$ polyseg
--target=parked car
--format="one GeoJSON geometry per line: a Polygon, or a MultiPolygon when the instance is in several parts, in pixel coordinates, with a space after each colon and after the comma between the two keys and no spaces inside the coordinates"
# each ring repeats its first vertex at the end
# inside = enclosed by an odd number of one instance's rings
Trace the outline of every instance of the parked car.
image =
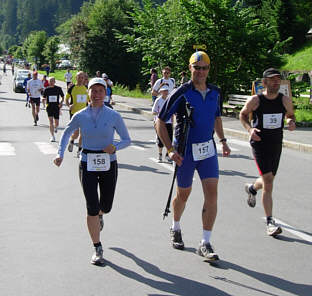
{"type": "Polygon", "coordinates": [[[18,69],[20,70],[15,71],[13,79],[13,91],[16,92],[25,92],[24,86],[23,83],[24,81],[27,77],[30,71],[26,70],[18,69]]]}
{"type": "Polygon", "coordinates": [[[70,60],[62,60],[57,66],[58,69],[67,69],[72,67],[72,64],[70,60]]]}

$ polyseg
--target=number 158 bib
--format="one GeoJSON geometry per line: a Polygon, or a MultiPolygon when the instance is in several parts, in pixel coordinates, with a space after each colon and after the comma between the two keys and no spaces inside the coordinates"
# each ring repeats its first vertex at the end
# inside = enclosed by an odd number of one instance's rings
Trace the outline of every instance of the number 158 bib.
{"type": "Polygon", "coordinates": [[[88,153],[87,156],[87,170],[90,171],[108,171],[110,168],[110,157],[108,153],[97,153],[99,154],[92,153],[88,153]]]}

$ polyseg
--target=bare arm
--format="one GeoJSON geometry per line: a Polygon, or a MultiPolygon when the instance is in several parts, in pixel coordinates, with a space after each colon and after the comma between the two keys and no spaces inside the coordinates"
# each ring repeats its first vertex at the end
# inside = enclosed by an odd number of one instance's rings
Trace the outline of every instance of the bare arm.
{"type": "Polygon", "coordinates": [[[177,163],[177,164],[179,167],[182,163],[183,157],[176,152],[169,137],[165,122],[158,118],[157,118],[155,127],[158,135],[165,146],[166,147],[170,158],[177,163]]]}
{"type": "Polygon", "coordinates": [[[295,130],[296,127],[295,120],[294,110],[292,100],[287,96],[283,96],[283,104],[286,110],[286,119],[288,126],[288,130],[292,131],[295,130]]]}
{"type": "Polygon", "coordinates": [[[246,103],[242,109],[239,116],[241,122],[244,127],[248,132],[250,135],[251,139],[252,139],[255,141],[260,141],[261,139],[257,134],[257,132],[260,132],[260,130],[255,128],[252,128],[249,121],[249,115],[255,110],[256,110],[259,105],[259,99],[257,95],[255,96],[254,96],[246,102],[246,103]]]}
{"type": "Polygon", "coordinates": [[[222,142],[223,156],[229,156],[231,152],[231,150],[227,144],[225,139],[224,136],[223,126],[221,117],[216,117],[215,122],[214,128],[216,133],[220,140],[225,140],[223,141],[222,142]]]}

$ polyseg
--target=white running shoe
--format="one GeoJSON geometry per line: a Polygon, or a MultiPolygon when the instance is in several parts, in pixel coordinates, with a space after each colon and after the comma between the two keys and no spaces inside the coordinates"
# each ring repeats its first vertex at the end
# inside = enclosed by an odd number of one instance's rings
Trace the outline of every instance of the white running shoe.
{"type": "Polygon", "coordinates": [[[255,207],[256,203],[256,195],[252,194],[249,189],[252,184],[245,184],[245,191],[248,195],[247,200],[247,204],[251,207],[255,207]]]}

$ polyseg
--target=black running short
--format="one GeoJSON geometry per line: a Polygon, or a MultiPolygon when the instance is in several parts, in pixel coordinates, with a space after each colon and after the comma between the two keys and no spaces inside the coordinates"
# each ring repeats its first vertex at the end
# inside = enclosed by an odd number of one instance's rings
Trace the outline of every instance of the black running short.
{"type": "Polygon", "coordinates": [[[48,116],[49,117],[53,117],[55,119],[59,119],[59,115],[60,111],[59,106],[54,104],[49,104],[46,109],[48,116]]]}
{"type": "Polygon", "coordinates": [[[117,160],[111,162],[110,170],[106,171],[87,171],[87,162],[80,162],[79,169],[79,173],[80,181],[82,186],[86,201],[87,212],[89,216],[94,216],[98,215],[100,210],[106,213],[110,212],[113,204],[115,189],[117,181],[118,169],[117,160]],[[99,199],[98,188],[99,187],[100,198],[99,199]]]}
{"type": "Polygon", "coordinates": [[[37,98],[30,97],[30,103],[37,105],[35,106],[40,106],[40,98],[41,97],[37,98]]]}
{"type": "Polygon", "coordinates": [[[252,150],[257,166],[258,170],[261,176],[262,175],[271,172],[275,176],[277,172],[279,164],[281,154],[282,150],[282,143],[273,143],[257,142],[253,141],[252,143],[251,141],[252,150]]]}

